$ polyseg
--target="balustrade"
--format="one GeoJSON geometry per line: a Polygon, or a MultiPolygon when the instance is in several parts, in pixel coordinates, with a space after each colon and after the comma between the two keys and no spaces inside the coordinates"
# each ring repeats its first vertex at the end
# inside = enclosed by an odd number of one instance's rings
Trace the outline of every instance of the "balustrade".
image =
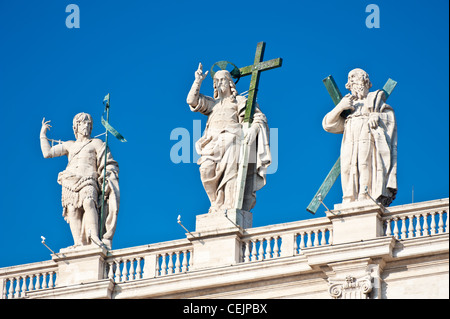
{"type": "Polygon", "coordinates": [[[57,273],[55,270],[49,270],[36,273],[25,273],[17,274],[13,276],[7,277],[2,278],[3,282],[3,286],[2,299],[8,299],[21,298],[25,297],[26,293],[32,291],[40,290],[55,287],[55,284],[57,273]]]}
{"type": "Polygon", "coordinates": [[[437,211],[424,211],[408,213],[403,213],[401,214],[388,216],[383,218],[384,222],[385,236],[393,236],[397,239],[402,240],[412,238],[430,236],[446,233],[448,232],[448,214],[446,210],[439,210],[437,211]]]}
{"type": "Polygon", "coordinates": [[[155,272],[156,276],[164,276],[173,274],[184,273],[190,270],[192,266],[192,251],[193,250],[189,249],[182,250],[173,252],[168,252],[157,254],[156,270],[155,272]]]}
{"type": "Polygon", "coordinates": [[[244,263],[267,260],[285,256],[291,256],[299,254],[302,249],[332,244],[332,236],[331,223],[328,219],[320,218],[315,220],[303,221],[295,222],[281,225],[281,227],[262,227],[249,230],[250,233],[242,239],[242,260],[244,263]]]}
{"type": "Polygon", "coordinates": [[[143,270],[144,258],[139,256],[137,257],[125,258],[121,258],[117,260],[112,260],[107,263],[107,267],[106,271],[108,275],[107,277],[117,283],[120,282],[124,282],[136,280],[143,278],[143,270]]]}
{"type": "Polygon", "coordinates": [[[295,234],[294,249],[295,253],[297,254],[301,253],[301,249],[328,245],[332,244],[332,229],[324,227],[325,228],[320,228],[305,230],[299,232],[295,234]]]}

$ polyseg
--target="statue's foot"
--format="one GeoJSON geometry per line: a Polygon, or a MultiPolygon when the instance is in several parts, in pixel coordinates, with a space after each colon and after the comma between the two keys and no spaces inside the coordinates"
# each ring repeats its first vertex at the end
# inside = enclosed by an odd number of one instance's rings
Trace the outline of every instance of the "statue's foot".
{"type": "Polygon", "coordinates": [[[112,244],[112,240],[110,239],[103,238],[102,241],[103,245],[109,250],[111,250],[112,244]]]}
{"type": "Polygon", "coordinates": [[[217,212],[217,209],[216,208],[211,206],[208,211],[208,213],[212,213],[213,214],[217,212]]]}
{"type": "Polygon", "coordinates": [[[359,194],[358,197],[358,201],[362,201],[370,199],[369,198],[369,196],[365,193],[361,194],[359,194]]]}

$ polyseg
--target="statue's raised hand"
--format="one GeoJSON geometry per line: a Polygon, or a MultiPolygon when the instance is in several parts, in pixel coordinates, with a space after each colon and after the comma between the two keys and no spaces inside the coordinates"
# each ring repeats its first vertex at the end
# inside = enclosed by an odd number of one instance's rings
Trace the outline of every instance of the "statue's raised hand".
{"type": "Polygon", "coordinates": [[[201,63],[200,62],[197,71],[196,69],[195,76],[195,80],[198,81],[202,82],[206,77],[209,71],[206,71],[206,73],[203,73],[202,67],[203,68],[201,63]]]}
{"type": "Polygon", "coordinates": [[[51,120],[45,121],[45,116],[42,121],[42,125],[40,135],[41,137],[45,137],[46,135],[47,129],[48,131],[51,127],[52,126],[48,123],[52,122],[50,121],[51,120]]]}

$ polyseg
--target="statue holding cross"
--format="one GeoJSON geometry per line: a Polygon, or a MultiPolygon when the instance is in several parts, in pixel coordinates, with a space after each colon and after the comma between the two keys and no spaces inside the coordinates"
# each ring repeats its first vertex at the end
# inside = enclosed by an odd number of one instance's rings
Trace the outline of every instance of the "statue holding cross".
{"type": "Polygon", "coordinates": [[[203,73],[203,68],[201,62],[195,74],[195,79],[187,98],[187,102],[191,110],[209,116],[203,136],[196,142],[196,150],[199,155],[200,175],[203,185],[211,203],[209,213],[220,212],[236,208],[248,211],[253,208],[256,202],[256,191],[262,188],[266,182],[266,171],[271,162],[271,157],[269,145],[269,131],[266,118],[259,108],[256,102],[256,96],[260,72],[281,66],[281,59],[262,62],[265,43],[261,42],[258,46],[254,65],[234,70],[233,75],[240,77],[247,75],[252,75],[248,99],[238,94],[230,72],[224,69],[215,72],[213,76],[214,88],[214,97],[210,97],[200,94],[200,85],[209,72],[203,73]]]}
{"type": "Polygon", "coordinates": [[[363,70],[358,68],[349,72],[346,88],[352,92],[337,101],[336,106],[324,118],[322,124],[324,129],[328,132],[339,134],[343,133],[341,148],[340,169],[343,194],[343,203],[363,200],[372,198],[383,205],[388,207],[395,198],[397,191],[397,127],[394,112],[391,106],[386,104],[386,100],[395,85],[387,85],[395,81],[387,82],[386,89],[368,92],[372,85],[368,74],[363,70]]]}

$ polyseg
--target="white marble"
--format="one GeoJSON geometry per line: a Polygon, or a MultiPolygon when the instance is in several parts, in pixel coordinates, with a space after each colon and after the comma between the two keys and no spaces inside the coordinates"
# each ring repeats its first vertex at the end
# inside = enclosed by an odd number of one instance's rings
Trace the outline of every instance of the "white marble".
{"type": "Polygon", "coordinates": [[[343,203],[368,199],[370,197],[387,207],[395,198],[397,191],[397,127],[393,108],[386,103],[384,91],[380,90],[368,92],[372,85],[368,75],[363,69],[355,69],[349,72],[346,88],[352,92],[346,95],[324,118],[322,124],[324,129],[329,132],[343,135],[340,160],[341,166],[341,178],[343,194],[343,203]],[[340,114],[349,109],[351,114],[345,119],[340,114]]]}
{"type": "Polygon", "coordinates": [[[239,95],[228,71],[222,70],[215,73],[214,78],[214,97],[210,97],[200,94],[200,87],[208,72],[203,73],[201,62],[195,74],[195,79],[187,98],[187,102],[191,110],[208,116],[207,122],[204,134],[196,143],[196,150],[199,155],[200,175],[202,182],[211,204],[209,212],[222,211],[235,208],[238,169],[241,145],[242,141],[250,145],[255,144],[254,153],[249,157],[254,160],[249,162],[242,209],[249,212],[256,204],[256,191],[262,188],[266,182],[266,171],[271,162],[271,156],[269,146],[267,119],[256,105],[252,126],[243,128],[243,121],[245,112],[246,98],[239,95]]]}
{"type": "Polygon", "coordinates": [[[66,169],[58,174],[58,182],[62,187],[62,195],[63,217],[69,223],[74,242],[73,248],[86,245],[104,245],[108,248],[111,248],[113,236],[115,231],[120,198],[119,180],[118,176],[119,170],[117,162],[113,159],[109,150],[105,153],[105,143],[99,139],[90,137],[93,123],[91,115],[84,113],[78,113],[73,120],[73,129],[76,140],[60,142],[56,145],[50,145],[49,140],[46,135],[51,126],[49,121],[43,119],[40,135],[41,148],[44,158],[50,158],[62,156],[68,156],[68,163],[66,169]],[[105,164],[106,168],[105,209],[104,236],[99,235],[99,214],[101,207],[101,198],[105,164]]]}

